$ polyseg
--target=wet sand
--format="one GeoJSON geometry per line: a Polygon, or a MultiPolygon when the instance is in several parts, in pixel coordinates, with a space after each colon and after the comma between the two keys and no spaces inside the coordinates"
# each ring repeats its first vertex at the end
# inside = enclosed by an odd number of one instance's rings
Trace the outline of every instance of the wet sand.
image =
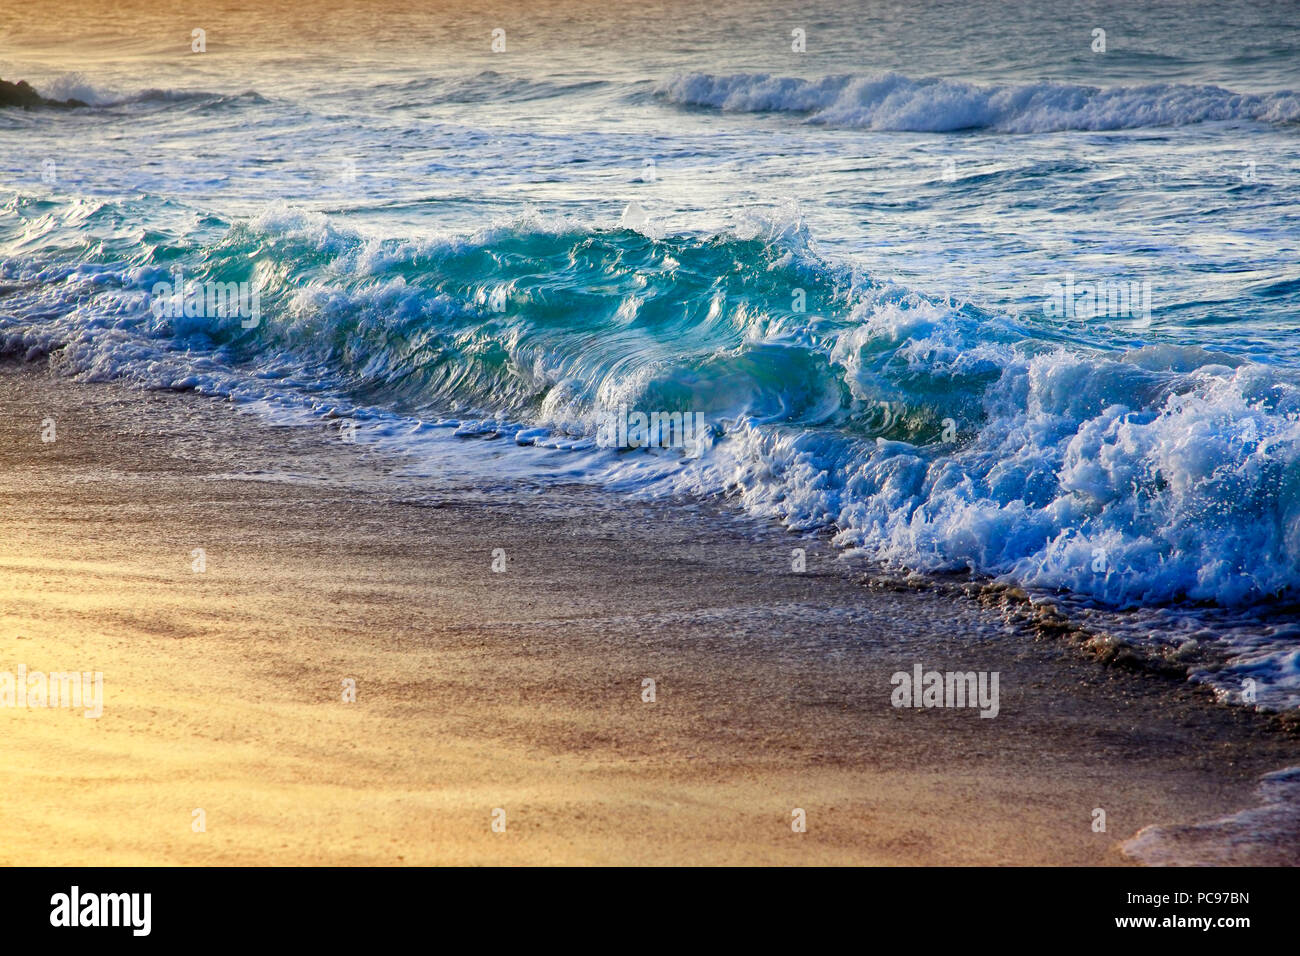
{"type": "Polygon", "coordinates": [[[873,588],[828,546],[707,504],[633,502],[596,489],[404,475],[408,463],[341,440],[333,429],[273,426],[212,398],[61,380],[40,364],[0,368],[0,669],[103,671],[105,712],[97,721],[72,710],[0,708],[1,864],[1126,864],[1117,845],[1148,824],[1203,821],[1255,806],[1258,776],[1299,761],[1299,744],[1261,716],[1212,704],[1205,693],[1169,677],[1101,665],[1070,644],[1011,626],[994,610],[948,592],[873,588]],[[891,707],[892,673],[924,669],[999,672],[1000,713],[985,720],[973,709],[891,707]],[[790,570],[794,547],[807,548],[807,571],[790,570]],[[1106,810],[1106,832],[1093,831],[1094,808],[1106,810]],[[805,811],[806,833],[792,830],[793,810],[805,811]],[[505,550],[505,572],[493,572],[493,549],[505,550]],[[55,419],[55,441],[40,440],[46,418],[55,419]],[[355,680],[356,702],[344,702],[344,680],[355,680]],[[644,680],[655,680],[655,701],[643,701],[644,680]],[[505,832],[491,829],[496,809],[504,810],[505,832]]]}

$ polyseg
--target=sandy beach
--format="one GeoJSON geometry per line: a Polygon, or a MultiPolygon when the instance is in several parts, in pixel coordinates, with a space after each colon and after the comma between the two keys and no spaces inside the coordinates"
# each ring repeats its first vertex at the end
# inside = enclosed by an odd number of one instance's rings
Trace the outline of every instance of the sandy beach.
{"type": "MultiPolygon", "coordinates": [[[[40,363],[4,365],[0,380],[4,458],[0,488],[0,669],[102,671],[103,716],[52,708],[0,708],[5,811],[0,817],[0,864],[1127,864],[1117,845],[1148,824],[1203,821],[1252,806],[1258,776],[1297,761],[1297,742],[1263,717],[1213,704],[1207,693],[1160,676],[1101,665],[1072,645],[1010,628],[996,612],[943,591],[876,589],[826,545],[707,504],[635,503],[592,488],[475,487],[453,480],[402,477],[402,464],[322,429],[272,426],[222,400],[61,379],[40,363]],[[999,672],[1002,702],[995,720],[970,709],[898,709],[890,705],[891,673],[925,667],[999,672]],[[807,548],[807,571],[791,572],[791,548],[807,548]],[[806,833],[792,830],[793,810],[806,812],[806,833]],[[1106,810],[1106,832],[1093,832],[1095,808],[1106,810]],[[493,572],[493,549],[505,550],[506,571],[493,572]],[[55,441],[41,441],[45,419],[56,423],[55,441]],[[355,680],[356,702],[344,702],[344,681],[355,680]]],[[[1253,848],[1254,858],[1282,862],[1295,847],[1253,848]]]]}

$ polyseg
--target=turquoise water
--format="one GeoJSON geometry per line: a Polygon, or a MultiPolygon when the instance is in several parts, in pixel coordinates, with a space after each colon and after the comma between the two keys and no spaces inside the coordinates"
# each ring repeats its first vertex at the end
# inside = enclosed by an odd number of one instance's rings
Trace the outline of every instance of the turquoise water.
{"type": "Polygon", "coordinates": [[[0,341],[10,354],[47,355],[66,373],[225,394],[284,414],[352,417],[361,437],[408,447],[476,435],[515,438],[518,460],[635,494],[721,495],[800,530],[829,529],[844,547],[889,566],[927,571],[971,569],[1119,613],[1138,639],[1218,641],[1233,650],[1232,667],[1205,677],[1230,694],[1251,675],[1276,707],[1300,696],[1300,643],[1290,606],[1300,585],[1300,168],[1300,34],[1292,5],[948,4],[917,11],[887,4],[818,4],[795,13],[752,3],[650,6],[609,16],[596,4],[503,5],[484,14],[356,5],[330,17],[216,6],[198,23],[139,6],[110,13],[55,3],[42,23],[0,26],[0,75],[93,103],[87,111],[0,112],[0,341]],[[704,453],[597,448],[600,420],[617,408],[701,414],[710,426],[704,453]],[[165,314],[157,290],[179,272],[187,282],[245,283],[258,290],[259,315],[165,314]],[[1061,309],[1054,288],[1132,289],[1142,308],[1061,309]],[[207,53],[190,53],[191,28],[207,29],[207,53]],[[506,30],[506,52],[490,51],[495,27],[506,30]]]}

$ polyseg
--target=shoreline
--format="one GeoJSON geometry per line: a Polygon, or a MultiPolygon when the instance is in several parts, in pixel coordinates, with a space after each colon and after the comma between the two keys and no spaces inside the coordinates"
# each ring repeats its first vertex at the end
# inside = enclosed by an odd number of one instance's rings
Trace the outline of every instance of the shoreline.
{"type": "MultiPolygon", "coordinates": [[[[93,721],[69,710],[1,708],[9,807],[0,826],[0,864],[173,864],[1128,864],[1117,846],[1147,826],[1195,824],[1254,808],[1259,776],[1299,763],[1300,746],[1264,715],[1213,704],[1196,686],[1088,659],[1068,642],[1008,624],[999,609],[938,589],[869,588],[823,539],[800,537],[709,503],[631,502],[597,489],[403,476],[402,461],[308,427],[273,426],[210,397],[62,380],[39,365],[0,364],[5,460],[0,542],[0,669],[103,672],[103,716],[93,721]],[[893,708],[891,674],[923,669],[1001,674],[1001,706],[992,720],[969,708],[893,708]],[[791,548],[806,549],[807,571],[791,572],[791,548]],[[53,418],[58,438],[41,442],[42,421],[53,418]],[[342,701],[343,680],[355,680],[356,703],[342,701]],[[1106,810],[1107,831],[1093,832],[1094,809],[1106,810]],[[494,810],[505,810],[506,832],[492,832],[494,810]],[[790,828],[796,809],[805,810],[806,833],[790,828]],[[655,701],[643,700],[644,680],[655,680],[655,701]]],[[[1241,860],[1300,862],[1294,844],[1241,860]]]]}

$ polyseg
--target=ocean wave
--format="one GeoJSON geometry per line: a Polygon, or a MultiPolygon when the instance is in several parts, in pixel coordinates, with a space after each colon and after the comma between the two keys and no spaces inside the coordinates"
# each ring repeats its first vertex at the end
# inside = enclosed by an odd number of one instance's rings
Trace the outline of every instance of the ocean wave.
{"type": "Polygon", "coordinates": [[[92,81],[80,73],[69,73],[58,76],[39,86],[39,91],[46,97],[59,100],[74,99],[98,108],[107,108],[143,104],[156,104],[187,103],[204,100],[223,101],[242,101],[264,103],[267,99],[253,89],[234,94],[197,90],[151,88],[128,91],[103,85],[92,81]]]}
{"type": "Polygon", "coordinates": [[[1068,130],[1105,130],[1184,125],[1201,122],[1230,120],[1284,123],[1300,122],[1300,95],[1290,91],[1261,94],[1238,93],[1213,86],[1166,84],[1108,88],[1048,83],[984,86],[946,79],[915,79],[895,73],[871,75],[835,75],[817,79],[756,74],[713,74],[696,72],[677,75],[655,87],[655,94],[666,103],[736,112],[796,113],[810,123],[877,130],[931,132],[985,129],[1008,133],[1029,133],[1068,130]]]}
{"type": "MultiPolygon", "coordinates": [[[[519,433],[520,443],[582,448],[587,477],[637,493],[724,495],[800,530],[830,528],[839,544],[886,565],[926,571],[967,570],[1083,597],[1115,609],[1194,601],[1247,609],[1300,597],[1300,373],[1190,346],[1155,344],[1120,351],[1060,339],[1060,330],[917,294],[820,258],[797,215],[756,216],[724,235],[654,238],[630,230],[535,218],[497,223],[475,235],[404,241],[369,238],[337,227],[325,216],[282,207],[195,245],[122,239],[117,262],[109,245],[69,247],[58,235],[59,218],[46,204],[32,208],[23,246],[1,266],[0,344],[11,354],[59,350],[61,368],[90,377],[130,377],[152,386],[195,387],[253,398],[282,388],[327,388],[360,404],[402,416],[460,421],[464,432],[519,433]],[[150,292],[178,264],[194,279],[258,284],[263,320],[250,329],[236,317],[162,317],[150,308],[150,292]],[[593,448],[605,416],[621,408],[702,415],[710,440],[699,458],[657,448],[621,453],[593,448]],[[42,241],[58,256],[32,255],[42,241]]],[[[1261,684],[1260,702],[1300,690],[1293,641],[1243,643],[1243,668],[1261,684]]],[[[108,202],[67,224],[74,231],[115,208],[108,202]]]]}
{"type": "MultiPolygon", "coordinates": [[[[386,109],[397,105],[418,105],[520,102],[581,94],[600,90],[609,85],[604,81],[558,82],[510,75],[491,70],[471,74],[434,77],[342,88],[338,93],[350,102],[376,100],[386,109]]],[[[150,88],[130,91],[104,85],[78,73],[67,73],[39,85],[40,92],[48,97],[61,100],[74,99],[100,109],[145,104],[183,104],[206,100],[234,103],[267,103],[266,97],[252,88],[238,93],[184,89],[150,88]]]]}
{"type": "Polygon", "coordinates": [[[600,79],[564,82],[509,75],[493,70],[485,70],[473,74],[442,77],[422,77],[417,79],[358,87],[350,91],[351,96],[379,96],[389,103],[395,100],[406,103],[441,104],[521,102],[580,94],[605,88],[609,83],[600,79]]]}

